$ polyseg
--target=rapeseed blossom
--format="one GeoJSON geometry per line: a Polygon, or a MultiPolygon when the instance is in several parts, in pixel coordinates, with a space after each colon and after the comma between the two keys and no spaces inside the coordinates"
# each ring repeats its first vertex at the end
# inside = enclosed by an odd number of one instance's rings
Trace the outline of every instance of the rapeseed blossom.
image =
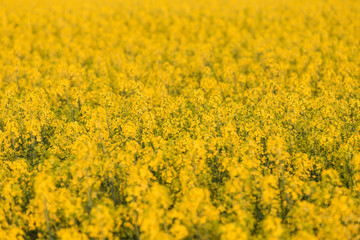
{"type": "Polygon", "coordinates": [[[271,0],[53,0],[11,0],[0,3],[0,239],[249,239],[360,239],[360,33],[360,2],[353,0],[271,0]]]}

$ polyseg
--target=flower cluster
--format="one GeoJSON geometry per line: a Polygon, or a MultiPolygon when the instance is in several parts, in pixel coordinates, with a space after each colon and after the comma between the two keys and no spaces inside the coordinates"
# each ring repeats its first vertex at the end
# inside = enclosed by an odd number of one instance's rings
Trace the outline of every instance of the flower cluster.
{"type": "Polygon", "coordinates": [[[11,0],[0,3],[0,239],[150,239],[360,239],[360,1],[350,0],[122,0],[11,0]]]}

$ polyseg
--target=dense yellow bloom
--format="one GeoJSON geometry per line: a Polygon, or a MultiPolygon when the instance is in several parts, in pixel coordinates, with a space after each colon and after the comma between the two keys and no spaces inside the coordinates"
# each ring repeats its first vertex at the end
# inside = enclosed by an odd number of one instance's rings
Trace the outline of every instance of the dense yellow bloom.
{"type": "Polygon", "coordinates": [[[0,7],[0,239],[264,239],[360,239],[360,27],[360,2],[354,0],[110,0],[2,0],[0,7]]]}

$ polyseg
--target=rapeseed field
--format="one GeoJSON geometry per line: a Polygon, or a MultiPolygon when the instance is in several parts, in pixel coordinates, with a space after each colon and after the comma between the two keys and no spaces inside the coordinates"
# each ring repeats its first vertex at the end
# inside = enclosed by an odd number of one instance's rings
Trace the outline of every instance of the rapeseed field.
{"type": "Polygon", "coordinates": [[[360,1],[351,0],[68,0],[0,0],[0,239],[51,239],[92,239],[96,240],[127,239],[162,240],[173,239],[224,240],[259,239],[360,239],[360,1]]]}

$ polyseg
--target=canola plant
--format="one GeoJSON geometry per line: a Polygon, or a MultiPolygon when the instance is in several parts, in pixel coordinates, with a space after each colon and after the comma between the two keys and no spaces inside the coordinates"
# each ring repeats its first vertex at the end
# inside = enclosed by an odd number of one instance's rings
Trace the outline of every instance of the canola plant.
{"type": "Polygon", "coordinates": [[[0,8],[0,239],[100,239],[186,239],[240,239],[360,239],[360,2],[353,0],[65,0],[1,0],[0,8]]]}

